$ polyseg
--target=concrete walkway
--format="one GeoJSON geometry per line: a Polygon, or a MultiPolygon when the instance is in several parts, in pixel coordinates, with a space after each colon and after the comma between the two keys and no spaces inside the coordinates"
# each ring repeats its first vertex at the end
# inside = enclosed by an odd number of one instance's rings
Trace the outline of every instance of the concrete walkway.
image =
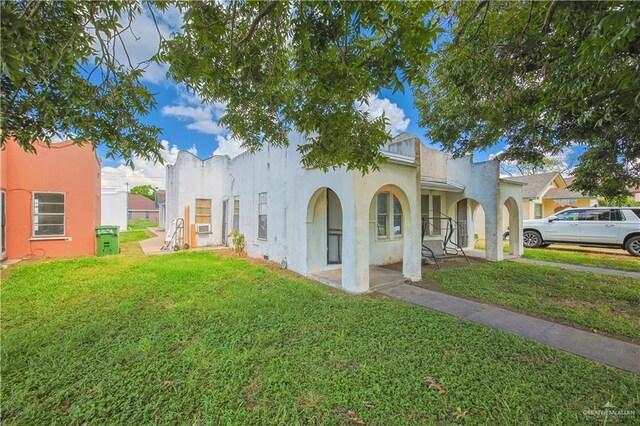
{"type": "MultiPolygon", "coordinates": [[[[162,255],[176,253],[174,250],[161,250],[162,247],[165,241],[165,230],[161,228],[148,228],[146,229],[156,235],[154,237],[140,241],[139,244],[145,255],[162,255]]],[[[210,251],[225,250],[229,247],[221,246],[204,246],[200,247],[190,248],[189,251],[210,251]]]]}
{"type": "Polygon", "coordinates": [[[503,331],[521,336],[559,349],[624,370],[640,374],[640,346],[566,326],[458,297],[436,292],[406,284],[381,289],[379,292],[393,298],[442,312],[454,316],[478,323],[490,326],[503,331]]]}
{"type": "Polygon", "coordinates": [[[602,274],[610,274],[630,277],[635,278],[640,278],[640,273],[638,272],[623,271],[605,268],[584,266],[571,264],[544,261],[522,258],[508,259],[514,262],[556,267],[571,270],[585,272],[590,272],[602,274]]]}

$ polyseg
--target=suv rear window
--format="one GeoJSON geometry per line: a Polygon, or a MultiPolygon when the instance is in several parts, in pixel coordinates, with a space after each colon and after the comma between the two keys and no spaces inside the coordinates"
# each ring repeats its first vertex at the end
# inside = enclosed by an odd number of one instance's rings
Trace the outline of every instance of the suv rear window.
{"type": "Polygon", "coordinates": [[[633,213],[639,218],[640,218],[640,209],[632,209],[633,213]]]}

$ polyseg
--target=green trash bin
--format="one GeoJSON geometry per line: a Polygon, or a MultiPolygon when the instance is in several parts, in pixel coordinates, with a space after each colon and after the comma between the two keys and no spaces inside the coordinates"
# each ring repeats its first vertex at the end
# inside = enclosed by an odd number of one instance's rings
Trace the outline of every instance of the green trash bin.
{"type": "Polygon", "coordinates": [[[104,225],[95,228],[96,239],[97,247],[96,252],[98,256],[114,255],[119,253],[119,233],[118,226],[104,225]]]}

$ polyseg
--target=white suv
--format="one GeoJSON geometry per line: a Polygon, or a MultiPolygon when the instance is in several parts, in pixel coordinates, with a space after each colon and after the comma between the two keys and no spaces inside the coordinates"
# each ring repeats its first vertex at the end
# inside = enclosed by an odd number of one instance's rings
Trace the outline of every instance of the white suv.
{"type": "Polygon", "coordinates": [[[632,256],[640,256],[640,208],[634,207],[603,207],[599,208],[570,208],[543,219],[529,220],[523,220],[523,246],[530,248],[545,247],[549,245],[558,243],[585,246],[622,248],[627,250],[632,256]]]}

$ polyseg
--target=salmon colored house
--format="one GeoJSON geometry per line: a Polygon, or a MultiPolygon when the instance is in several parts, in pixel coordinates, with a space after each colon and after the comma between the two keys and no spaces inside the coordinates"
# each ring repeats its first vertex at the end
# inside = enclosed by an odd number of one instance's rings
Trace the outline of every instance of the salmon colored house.
{"type": "Polygon", "coordinates": [[[95,241],[94,228],[100,224],[101,180],[99,160],[92,145],[78,146],[69,141],[47,145],[38,142],[34,143],[37,153],[25,152],[14,140],[9,140],[0,152],[0,211],[1,227],[0,231],[1,257],[12,259],[93,255],[95,251],[95,241]]]}

